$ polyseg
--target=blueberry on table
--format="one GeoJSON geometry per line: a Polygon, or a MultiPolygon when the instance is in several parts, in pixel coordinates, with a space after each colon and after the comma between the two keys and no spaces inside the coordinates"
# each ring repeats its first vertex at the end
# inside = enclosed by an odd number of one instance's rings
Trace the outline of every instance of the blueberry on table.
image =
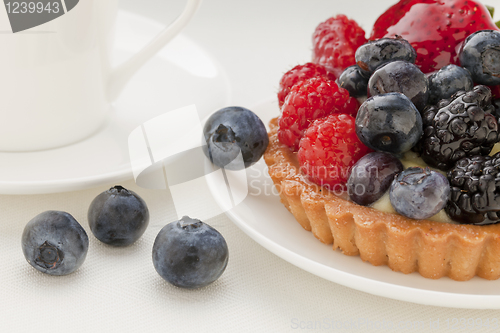
{"type": "Polygon", "coordinates": [[[440,173],[429,169],[430,168],[410,167],[399,174],[393,181],[391,185],[389,194],[391,203],[394,209],[400,214],[413,219],[426,219],[431,217],[436,214],[445,207],[450,196],[450,185],[447,178],[440,173]]]}
{"type": "Polygon", "coordinates": [[[126,246],[131,244],[140,238],[147,228],[149,221],[149,211],[147,206],[143,199],[133,191],[125,189],[124,187],[117,185],[101,193],[91,202],[88,212],[88,220],[90,228],[95,237],[104,243],[115,246],[126,246]]]}
{"type": "Polygon", "coordinates": [[[347,90],[350,96],[357,98],[367,96],[367,89],[368,85],[369,75],[364,74],[361,70],[356,64],[345,69],[337,80],[338,86],[347,90]]]}
{"type": "Polygon", "coordinates": [[[267,147],[269,140],[265,126],[259,117],[251,111],[245,108],[232,106],[221,109],[216,112],[209,117],[203,129],[204,137],[206,144],[203,148],[205,155],[216,165],[220,167],[224,167],[231,170],[242,169],[243,167],[235,158],[241,153],[245,168],[249,167],[260,159],[267,147]]]}
{"type": "Polygon", "coordinates": [[[473,89],[473,81],[468,70],[454,64],[450,64],[442,68],[437,72],[428,77],[430,94],[429,99],[429,104],[436,104],[441,100],[450,98],[451,96],[459,91],[469,91],[473,89]]]}
{"type": "Polygon", "coordinates": [[[53,275],[66,275],[71,273],[78,269],[84,262],[88,250],[89,242],[88,236],[82,226],[68,213],[60,211],[47,211],[39,214],[29,221],[25,227],[22,236],[22,249],[25,257],[29,264],[41,272],[53,275]]]}
{"type": "Polygon", "coordinates": [[[459,52],[459,58],[461,66],[467,69],[471,74],[473,81],[478,84],[482,84],[492,86],[500,84],[500,31],[490,30],[482,30],[473,33],[466,38],[459,52]]]}
{"type": "Polygon", "coordinates": [[[386,93],[388,94],[378,95],[369,98],[360,106],[356,119],[356,132],[359,138],[365,145],[374,150],[388,152],[394,154],[399,154],[410,150],[418,141],[422,134],[422,119],[420,114],[411,101],[404,95],[400,93],[386,93]]]}
{"type": "Polygon", "coordinates": [[[193,289],[203,287],[217,280],[223,274],[228,262],[228,248],[225,240],[221,234],[215,229],[201,221],[184,216],[182,219],[168,224],[159,231],[154,243],[152,253],[152,258],[154,266],[159,275],[170,283],[178,287],[193,289]]]}
{"type": "Polygon", "coordinates": [[[383,196],[390,186],[395,176],[403,170],[403,166],[400,160],[393,155],[385,152],[372,152],[359,159],[353,167],[347,183],[347,187],[349,196],[354,202],[365,206],[373,203],[383,196]]]}
{"type": "Polygon", "coordinates": [[[400,37],[395,38],[382,38],[377,40],[369,41],[361,46],[356,50],[355,57],[357,65],[367,74],[371,74],[381,65],[388,62],[399,60],[415,63],[416,57],[416,52],[409,42],[400,37]]]}
{"type": "Polygon", "coordinates": [[[379,67],[372,75],[369,80],[368,87],[371,96],[375,96],[392,92],[400,92],[409,98],[418,110],[422,111],[427,104],[429,96],[428,80],[425,74],[415,65],[409,62],[397,60],[399,61],[393,61],[379,67]]]}

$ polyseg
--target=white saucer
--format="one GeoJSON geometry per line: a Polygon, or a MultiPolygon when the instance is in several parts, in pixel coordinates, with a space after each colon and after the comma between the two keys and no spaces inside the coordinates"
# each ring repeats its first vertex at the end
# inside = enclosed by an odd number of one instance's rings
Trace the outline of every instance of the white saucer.
{"type": "MultiPolygon", "coordinates": [[[[201,116],[206,115],[229,104],[229,82],[223,69],[198,45],[181,34],[170,43],[153,59],[141,69],[131,81],[115,104],[113,114],[109,122],[97,133],[82,142],[61,148],[37,152],[21,153],[0,153],[0,194],[36,194],[78,190],[132,178],[132,174],[127,145],[129,133],[144,122],[156,116],[187,105],[195,104],[201,116]]],[[[163,28],[161,24],[138,15],[122,11],[118,13],[116,32],[116,50],[113,61],[118,64],[126,59],[148,42],[163,28]]]]}
{"type": "MultiPolygon", "coordinates": [[[[416,273],[406,275],[399,272],[394,272],[386,266],[374,266],[361,260],[358,256],[347,256],[338,251],[333,251],[332,246],[323,244],[309,232],[303,229],[295,219],[281,203],[279,197],[267,172],[267,167],[262,159],[247,170],[247,179],[239,182],[232,182],[230,190],[233,193],[248,189],[248,195],[240,204],[225,213],[243,231],[261,245],[283,259],[313,274],[345,286],[379,296],[427,305],[441,306],[459,308],[500,309],[500,280],[490,281],[477,277],[465,282],[454,281],[448,278],[443,278],[436,280],[427,279],[416,273]]],[[[270,119],[278,115],[277,98],[271,100],[251,108],[267,124],[270,119]]],[[[221,207],[227,207],[227,199],[220,189],[225,187],[224,180],[220,181],[215,177],[206,177],[207,183],[211,193],[221,207]]]]}

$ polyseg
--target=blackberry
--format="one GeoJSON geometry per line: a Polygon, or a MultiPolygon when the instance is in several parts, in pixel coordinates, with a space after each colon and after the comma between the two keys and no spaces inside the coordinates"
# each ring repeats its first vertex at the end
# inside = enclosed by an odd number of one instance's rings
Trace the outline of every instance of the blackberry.
{"type": "Polygon", "coordinates": [[[465,224],[486,225],[500,222],[500,152],[492,156],[485,156],[477,155],[460,159],[455,165],[453,169],[448,172],[447,176],[450,182],[451,188],[451,195],[445,209],[449,216],[456,221],[465,224]]]}
{"type": "Polygon", "coordinates": [[[456,161],[467,156],[476,155],[488,155],[495,143],[499,141],[498,121],[493,114],[495,108],[491,103],[491,90],[485,86],[477,86],[469,92],[459,91],[448,100],[441,100],[437,105],[425,107],[423,114],[423,135],[416,147],[416,151],[420,153],[423,160],[429,165],[445,171],[450,169],[456,161]]]}

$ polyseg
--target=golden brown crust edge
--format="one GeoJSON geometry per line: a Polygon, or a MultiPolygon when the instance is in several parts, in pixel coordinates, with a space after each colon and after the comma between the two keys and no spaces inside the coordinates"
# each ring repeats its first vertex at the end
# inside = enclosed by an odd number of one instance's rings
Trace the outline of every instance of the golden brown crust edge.
{"type": "Polygon", "coordinates": [[[332,244],[334,250],[338,248],[346,255],[360,255],[361,259],[375,265],[388,265],[392,270],[407,273],[417,271],[426,278],[436,279],[446,276],[459,281],[469,280],[476,275],[486,279],[492,280],[500,278],[500,224],[485,226],[466,225],[443,223],[425,220],[414,220],[395,214],[382,212],[369,207],[361,206],[338,197],[329,192],[304,180],[300,175],[298,163],[289,148],[279,143],[277,136],[277,119],[270,121],[269,144],[264,156],[271,177],[285,207],[289,210],[304,229],[310,231],[323,243],[332,244]]]}

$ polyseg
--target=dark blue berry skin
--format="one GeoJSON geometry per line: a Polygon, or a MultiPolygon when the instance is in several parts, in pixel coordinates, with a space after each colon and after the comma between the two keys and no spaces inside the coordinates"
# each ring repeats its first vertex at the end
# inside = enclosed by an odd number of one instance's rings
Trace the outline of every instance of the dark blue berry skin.
{"type": "Polygon", "coordinates": [[[127,246],[133,243],[140,238],[147,228],[149,221],[149,211],[145,202],[134,192],[117,185],[101,193],[91,202],[88,212],[88,220],[90,228],[95,237],[104,243],[115,246],[127,246]]]}
{"type": "Polygon", "coordinates": [[[257,162],[266,150],[269,140],[265,126],[258,116],[248,109],[241,107],[226,107],[216,112],[210,116],[205,125],[203,131],[206,144],[203,148],[205,154],[215,165],[232,170],[242,169],[243,167],[237,160],[231,163],[238,155],[241,149],[244,166],[246,168],[257,162]]]}
{"type": "Polygon", "coordinates": [[[347,184],[348,193],[352,201],[358,204],[366,206],[373,203],[383,196],[385,192],[389,189],[394,178],[397,174],[403,171],[403,166],[399,159],[393,155],[385,152],[373,152],[364,156],[356,162],[351,171],[347,184]]]}
{"type": "Polygon", "coordinates": [[[473,81],[478,84],[482,84],[491,86],[500,84],[500,32],[493,30],[481,30],[469,35],[465,40],[459,52],[459,59],[461,66],[467,69],[471,74],[473,81]]]}
{"type": "Polygon", "coordinates": [[[199,220],[184,216],[181,220],[170,223],[161,229],[156,238],[153,246],[152,255],[153,264],[158,274],[168,282],[178,287],[193,289],[203,287],[215,281],[222,275],[227,265],[229,256],[226,242],[222,235],[215,229],[199,220]]]}
{"type": "Polygon", "coordinates": [[[365,145],[374,150],[388,152],[394,154],[400,154],[410,150],[418,141],[422,134],[422,119],[420,114],[411,101],[404,95],[400,93],[390,93],[379,95],[368,98],[360,107],[357,114],[355,123],[357,136],[365,145]]]}
{"type": "Polygon", "coordinates": [[[365,43],[356,50],[355,57],[357,65],[366,73],[369,74],[373,73],[379,66],[388,62],[399,60],[415,63],[416,57],[416,52],[409,42],[400,37],[396,38],[383,38],[365,43]]]}
{"type": "Polygon", "coordinates": [[[409,98],[418,110],[422,111],[428,103],[429,95],[429,91],[428,80],[425,74],[421,72],[417,66],[411,63],[403,61],[393,61],[378,68],[371,76],[368,84],[370,95],[373,96],[384,94],[391,92],[400,92],[409,98]]]}
{"type": "Polygon", "coordinates": [[[22,249],[25,257],[29,264],[41,272],[53,275],[66,275],[71,273],[78,269],[83,263],[87,254],[89,243],[88,237],[83,227],[70,214],[60,211],[46,211],[36,216],[28,222],[24,229],[22,236],[22,249]]]}
{"type": "Polygon", "coordinates": [[[343,88],[347,90],[351,96],[356,98],[361,97],[367,96],[367,90],[369,75],[363,74],[361,70],[356,64],[345,69],[337,80],[338,86],[343,88]]]}
{"type": "Polygon", "coordinates": [[[427,219],[438,213],[446,204],[450,195],[450,185],[446,177],[440,173],[429,169],[430,168],[411,167],[400,173],[393,181],[391,185],[389,194],[391,203],[394,209],[400,214],[413,219],[427,219]]]}
{"type": "Polygon", "coordinates": [[[442,68],[437,72],[428,77],[430,94],[429,99],[429,104],[437,104],[440,100],[449,98],[458,91],[469,91],[473,89],[473,81],[468,70],[456,65],[451,64],[442,68]]]}
{"type": "Polygon", "coordinates": [[[493,104],[494,110],[492,112],[497,119],[500,119],[500,99],[496,99],[492,101],[492,106],[493,104]]]}

